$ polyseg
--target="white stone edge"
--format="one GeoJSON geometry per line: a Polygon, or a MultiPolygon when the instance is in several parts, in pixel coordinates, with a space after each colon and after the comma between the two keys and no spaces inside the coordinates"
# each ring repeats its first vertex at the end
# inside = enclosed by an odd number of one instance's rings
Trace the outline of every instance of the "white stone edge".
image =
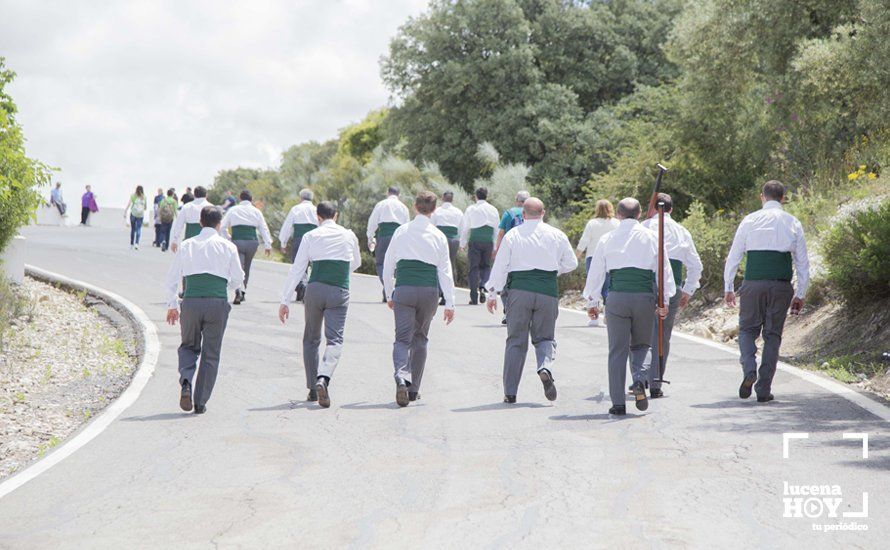
{"type": "Polygon", "coordinates": [[[160,345],[156,327],[143,310],[128,300],[107,290],[45,270],[26,264],[26,272],[43,279],[77,289],[84,290],[126,311],[139,327],[141,334],[143,349],[141,360],[129,385],[122,394],[100,413],[60,446],[47,455],[0,483],[0,498],[4,497],[48,470],[73,454],[103,432],[118,416],[138,399],[155,370],[160,350],[160,345]]]}

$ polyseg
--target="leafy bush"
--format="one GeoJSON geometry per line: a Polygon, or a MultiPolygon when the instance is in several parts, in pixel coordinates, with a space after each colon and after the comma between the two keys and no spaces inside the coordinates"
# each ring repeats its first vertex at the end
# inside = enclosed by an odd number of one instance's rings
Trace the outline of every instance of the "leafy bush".
{"type": "Polygon", "coordinates": [[[16,108],[11,97],[6,94],[4,89],[13,79],[15,75],[12,71],[4,69],[4,59],[0,56],[0,251],[2,251],[11,239],[17,234],[19,227],[25,225],[36,210],[41,200],[38,188],[50,181],[50,171],[46,166],[26,156],[22,131],[15,119],[16,108]]]}
{"type": "Polygon", "coordinates": [[[848,303],[855,304],[877,299],[890,298],[890,200],[885,199],[879,203],[866,204],[860,209],[840,218],[825,234],[823,241],[823,253],[828,272],[828,280],[848,303]]]}
{"type": "Polygon", "coordinates": [[[719,211],[709,216],[702,202],[695,201],[690,207],[687,216],[682,223],[690,231],[703,264],[703,270],[700,289],[697,294],[709,301],[719,298],[723,293],[723,273],[726,256],[730,248],[737,224],[735,217],[719,211]]]}

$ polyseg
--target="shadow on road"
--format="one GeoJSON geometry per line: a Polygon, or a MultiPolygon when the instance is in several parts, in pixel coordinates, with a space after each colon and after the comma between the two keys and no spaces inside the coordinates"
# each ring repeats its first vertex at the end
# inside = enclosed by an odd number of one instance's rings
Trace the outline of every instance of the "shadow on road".
{"type": "MultiPolygon", "coordinates": [[[[372,404],[361,402],[357,403],[342,405],[340,408],[352,410],[396,410],[402,408],[395,402],[372,404]]],[[[423,403],[415,403],[410,405],[410,407],[414,407],[423,406],[423,403]]]]}
{"type": "Polygon", "coordinates": [[[122,418],[121,420],[130,422],[139,421],[137,422],[152,421],[158,421],[180,419],[188,417],[193,417],[198,416],[191,412],[180,412],[178,413],[162,413],[153,415],[141,416],[134,416],[122,418]]]}
{"type": "Polygon", "coordinates": [[[628,414],[624,416],[616,416],[605,413],[601,413],[599,414],[573,415],[558,415],[549,417],[550,420],[559,421],[571,421],[594,420],[609,420],[613,422],[618,422],[633,419],[643,418],[648,415],[641,415],[628,414]]]}
{"type": "Polygon", "coordinates": [[[302,409],[309,409],[313,410],[322,408],[316,402],[298,401],[289,401],[289,402],[277,405],[266,407],[249,408],[248,412],[262,412],[277,411],[302,409]]]}
{"type": "Polygon", "coordinates": [[[452,412],[480,412],[498,410],[503,410],[519,408],[546,408],[550,406],[538,403],[522,403],[508,404],[501,402],[489,404],[464,408],[452,409],[452,412]]]}

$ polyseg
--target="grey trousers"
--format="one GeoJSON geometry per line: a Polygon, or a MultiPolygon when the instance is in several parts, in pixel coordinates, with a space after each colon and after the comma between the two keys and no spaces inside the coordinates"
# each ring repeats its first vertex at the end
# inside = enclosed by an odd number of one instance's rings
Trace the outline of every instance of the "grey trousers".
{"type": "Polygon", "coordinates": [[[471,300],[478,300],[478,288],[486,283],[489,280],[492,263],[493,242],[468,242],[468,280],[471,300]]]}
{"type": "Polygon", "coordinates": [[[795,293],[790,282],[780,281],[751,281],[745,280],[739,291],[739,329],[740,362],[745,377],[758,375],[754,388],[758,398],[769,395],[778,360],[784,325],[789,307],[795,293]],[[758,373],[756,356],[757,352],[756,340],[762,333],[763,339],[763,348],[760,367],[758,373]]]}
{"type": "Polygon", "coordinates": [[[627,362],[630,355],[633,382],[645,382],[648,375],[643,365],[651,343],[652,328],[655,317],[656,297],[654,293],[633,293],[613,291],[609,293],[609,305],[606,311],[607,328],[609,347],[609,357],[608,364],[610,397],[613,405],[625,405],[625,389],[627,362]]]}
{"type": "MultiPolygon", "coordinates": [[[[663,373],[659,373],[658,340],[658,321],[657,316],[653,322],[651,342],[651,348],[643,365],[643,370],[648,372],[648,380],[651,388],[660,389],[661,383],[657,381],[663,373]]],[[[679,310],[679,304],[682,293],[679,289],[676,294],[668,301],[669,311],[663,323],[663,335],[664,351],[665,371],[670,348],[670,341],[675,320],[679,310]]]]}
{"type": "Polygon", "coordinates": [[[202,406],[208,401],[213,389],[217,375],[223,338],[231,306],[225,298],[185,298],[181,304],[180,326],[181,330],[181,344],[178,349],[178,365],[180,376],[180,385],[187,380],[192,384],[193,402],[195,406],[202,406]],[[195,380],[196,368],[198,376],[195,380]],[[197,367],[200,358],[200,368],[197,367]]]}
{"type": "Polygon", "coordinates": [[[391,241],[391,237],[380,237],[376,239],[376,244],[374,252],[376,272],[382,285],[383,283],[383,275],[385,256],[391,241]]]}
{"type": "Polygon", "coordinates": [[[349,290],[339,287],[318,282],[312,282],[307,285],[304,298],[305,324],[303,339],[303,354],[307,388],[314,389],[318,375],[331,378],[341,358],[349,297],[349,290]],[[319,349],[321,341],[322,325],[324,325],[324,333],[326,344],[323,357],[319,366],[319,349]]]}
{"type": "Polygon", "coordinates": [[[238,252],[241,265],[244,272],[244,287],[247,288],[252,262],[255,255],[258,249],[259,242],[254,240],[233,240],[238,252]]]}
{"type": "Polygon", "coordinates": [[[558,298],[528,291],[516,289],[510,289],[507,299],[507,336],[504,359],[503,378],[505,395],[517,395],[519,385],[527,355],[530,335],[535,351],[538,371],[545,369],[550,371],[556,355],[555,326],[558,315],[558,298]]]}
{"type": "Polygon", "coordinates": [[[402,380],[409,383],[411,392],[419,391],[424,371],[427,354],[428,335],[431,323],[438,306],[438,290],[434,287],[398,286],[393,295],[395,319],[395,339],[393,351],[394,376],[397,384],[402,380]]]}

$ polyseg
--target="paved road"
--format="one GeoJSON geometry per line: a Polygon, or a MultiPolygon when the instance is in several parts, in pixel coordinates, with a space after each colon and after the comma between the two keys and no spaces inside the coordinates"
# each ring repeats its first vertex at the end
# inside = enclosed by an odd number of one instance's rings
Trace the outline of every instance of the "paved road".
{"type": "Polygon", "coordinates": [[[527,371],[516,406],[502,405],[501,366],[505,330],[480,307],[459,306],[452,327],[435,322],[422,400],[401,411],[395,405],[390,359],[392,315],[378,300],[379,283],[368,277],[354,277],[344,356],[332,387],[333,407],[326,411],[305,402],[300,343],[302,310],[284,327],[276,321],[277,298],[286,266],[255,263],[248,302],[232,311],[225,343],[220,377],[205,416],[180,413],[175,358],[178,331],[161,324],[164,312],[159,284],[171,257],[151,248],[129,252],[124,231],[93,228],[28,228],[28,263],[106,288],[133,300],[158,322],[162,347],[160,364],[138,401],[101,435],[61,463],[0,501],[0,547],[384,547],[388,548],[469,547],[685,547],[754,548],[887,547],[890,441],[886,423],[822,388],[780,371],[774,389],[778,401],[765,406],[736,398],[740,371],[735,357],[709,346],[678,340],[673,344],[671,387],[646,413],[608,418],[605,330],[587,328],[583,316],[563,311],[558,326],[559,356],[554,372],[560,394],[553,406],[544,399],[538,379],[527,371]],[[839,485],[843,500],[837,513],[860,510],[863,491],[869,491],[869,518],[784,518],[783,482],[795,485],[839,485]],[[868,531],[820,533],[812,524],[867,523],[868,531]],[[782,432],[809,432],[810,438],[793,442],[790,459],[782,459],[782,432]],[[841,439],[844,432],[870,433],[870,458],[862,460],[860,441],[841,439]]]}

